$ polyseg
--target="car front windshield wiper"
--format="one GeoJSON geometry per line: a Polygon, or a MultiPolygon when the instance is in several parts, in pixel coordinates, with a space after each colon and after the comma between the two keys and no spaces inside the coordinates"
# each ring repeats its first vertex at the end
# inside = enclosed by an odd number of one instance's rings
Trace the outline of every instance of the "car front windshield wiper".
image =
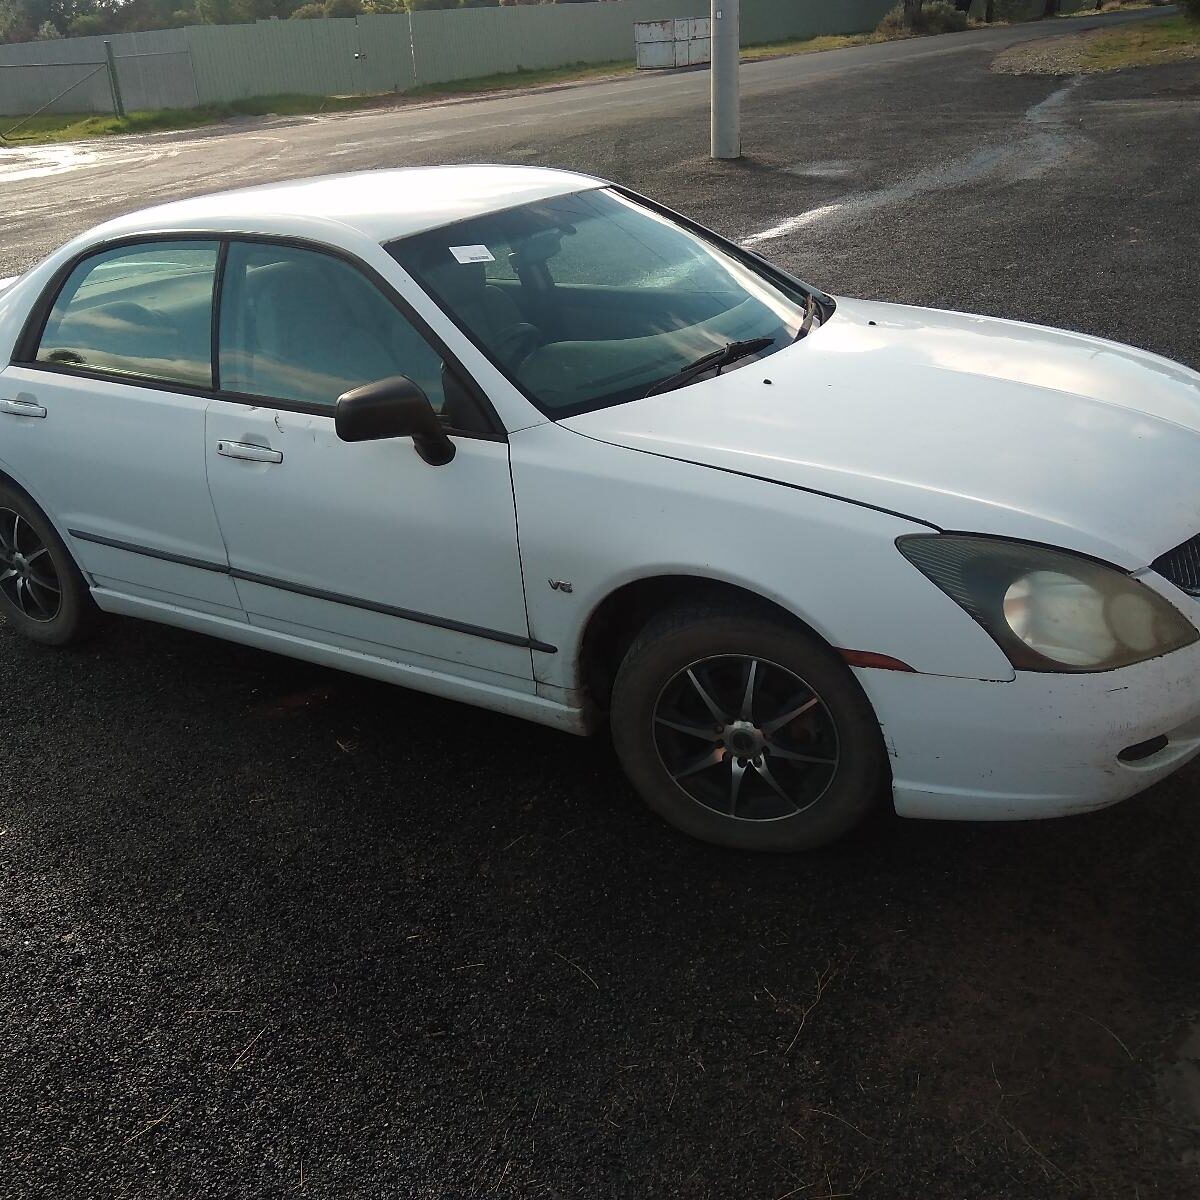
{"type": "Polygon", "coordinates": [[[804,339],[812,329],[815,319],[818,314],[818,306],[815,293],[810,292],[807,298],[805,316],[794,341],[798,342],[804,339]]]}
{"type": "Polygon", "coordinates": [[[757,353],[773,345],[776,339],[767,337],[760,337],[731,342],[703,356],[677,372],[653,385],[645,394],[646,398],[684,386],[711,370],[719,374],[724,367],[750,355],[757,353]]]}

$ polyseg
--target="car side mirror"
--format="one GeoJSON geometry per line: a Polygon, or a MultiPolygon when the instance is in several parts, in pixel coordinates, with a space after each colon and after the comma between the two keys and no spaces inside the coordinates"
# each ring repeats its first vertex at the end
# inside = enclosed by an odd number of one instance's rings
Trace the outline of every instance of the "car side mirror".
{"type": "Polygon", "coordinates": [[[429,465],[445,465],[454,458],[455,449],[431,403],[421,388],[406,376],[393,376],[348,391],[339,397],[335,410],[335,431],[341,440],[351,442],[411,437],[418,453],[429,465]]]}

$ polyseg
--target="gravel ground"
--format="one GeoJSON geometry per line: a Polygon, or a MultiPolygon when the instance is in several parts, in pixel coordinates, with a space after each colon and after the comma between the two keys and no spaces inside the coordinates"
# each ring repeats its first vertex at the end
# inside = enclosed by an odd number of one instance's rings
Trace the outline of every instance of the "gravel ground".
{"type": "Polygon", "coordinates": [[[993,63],[993,70],[1013,74],[1041,74],[1069,76],[1087,71],[1087,52],[1089,41],[1093,34],[1080,34],[1074,36],[1050,39],[1025,46],[1016,47],[997,56],[993,63]]]}
{"type": "MultiPolygon", "coordinates": [[[[46,653],[0,629],[0,733],[8,767],[0,784],[0,1198],[475,1197],[927,1198],[1184,1200],[1200,1195],[1200,1108],[1189,1108],[1183,1046],[1200,1017],[1197,766],[1132,802],[1096,816],[1040,825],[971,827],[879,820],[843,845],[805,858],[756,860],[689,843],[664,828],[629,794],[605,746],[168,629],[119,622],[79,653],[46,653]]],[[[1186,64],[1063,83],[988,73],[997,38],[933,57],[843,59],[747,94],[745,161],[709,163],[699,101],[450,135],[431,143],[388,134],[378,115],[282,128],[292,174],[361,164],[485,158],[591,168],[652,193],[738,237],[784,228],[757,246],[837,292],[984,311],[1116,336],[1200,367],[1196,291],[1200,65],[1186,64]]],[[[140,202],[151,167],[124,159],[125,207],[140,202]]],[[[208,142],[212,171],[241,150],[226,136],[208,142]]],[[[30,231],[11,263],[56,227],[29,217],[30,231]]],[[[46,185],[75,207],[70,174],[46,185]]]]}
{"type": "MultiPolygon", "coordinates": [[[[1103,36],[1101,31],[1093,31],[1066,37],[1043,39],[1016,46],[997,55],[993,62],[993,70],[1013,74],[1038,74],[1064,76],[1100,72],[1115,69],[1110,63],[1098,62],[1092,57],[1095,38],[1103,36]]],[[[1127,60],[1154,65],[1200,57],[1200,44],[1177,44],[1167,48],[1160,48],[1135,55],[1126,55],[1127,60]]]]}

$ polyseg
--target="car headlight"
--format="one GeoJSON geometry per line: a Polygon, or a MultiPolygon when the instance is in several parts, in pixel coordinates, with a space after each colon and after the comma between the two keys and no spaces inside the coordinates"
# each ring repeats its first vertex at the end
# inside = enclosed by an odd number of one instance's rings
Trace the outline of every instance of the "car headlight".
{"type": "Polygon", "coordinates": [[[1082,672],[1110,670],[1158,656],[1197,641],[1200,635],[1192,623],[1155,591],[1117,569],[1070,552],[984,536],[949,534],[901,536],[896,545],[908,560],[972,616],[991,635],[1016,669],[1049,672],[1082,672]]]}

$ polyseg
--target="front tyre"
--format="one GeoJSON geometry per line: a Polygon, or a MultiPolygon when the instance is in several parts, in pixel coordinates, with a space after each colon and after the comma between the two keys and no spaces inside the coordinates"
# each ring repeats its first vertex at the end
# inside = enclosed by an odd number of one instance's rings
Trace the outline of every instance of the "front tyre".
{"type": "Polygon", "coordinates": [[[86,583],[61,538],[40,510],[22,492],[0,483],[0,614],[17,632],[38,643],[61,646],[81,640],[91,631],[99,614],[86,583]]]}
{"type": "Polygon", "coordinates": [[[878,724],[862,690],[844,663],[821,642],[785,621],[725,607],[704,606],[674,609],[649,622],[628,650],[614,684],[611,712],[614,745],[627,775],[650,806],[676,828],[696,838],[721,846],[754,851],[795,851],[824,845],[847,833],[872,810],[886,775],[886,757],[878,724]]]}

